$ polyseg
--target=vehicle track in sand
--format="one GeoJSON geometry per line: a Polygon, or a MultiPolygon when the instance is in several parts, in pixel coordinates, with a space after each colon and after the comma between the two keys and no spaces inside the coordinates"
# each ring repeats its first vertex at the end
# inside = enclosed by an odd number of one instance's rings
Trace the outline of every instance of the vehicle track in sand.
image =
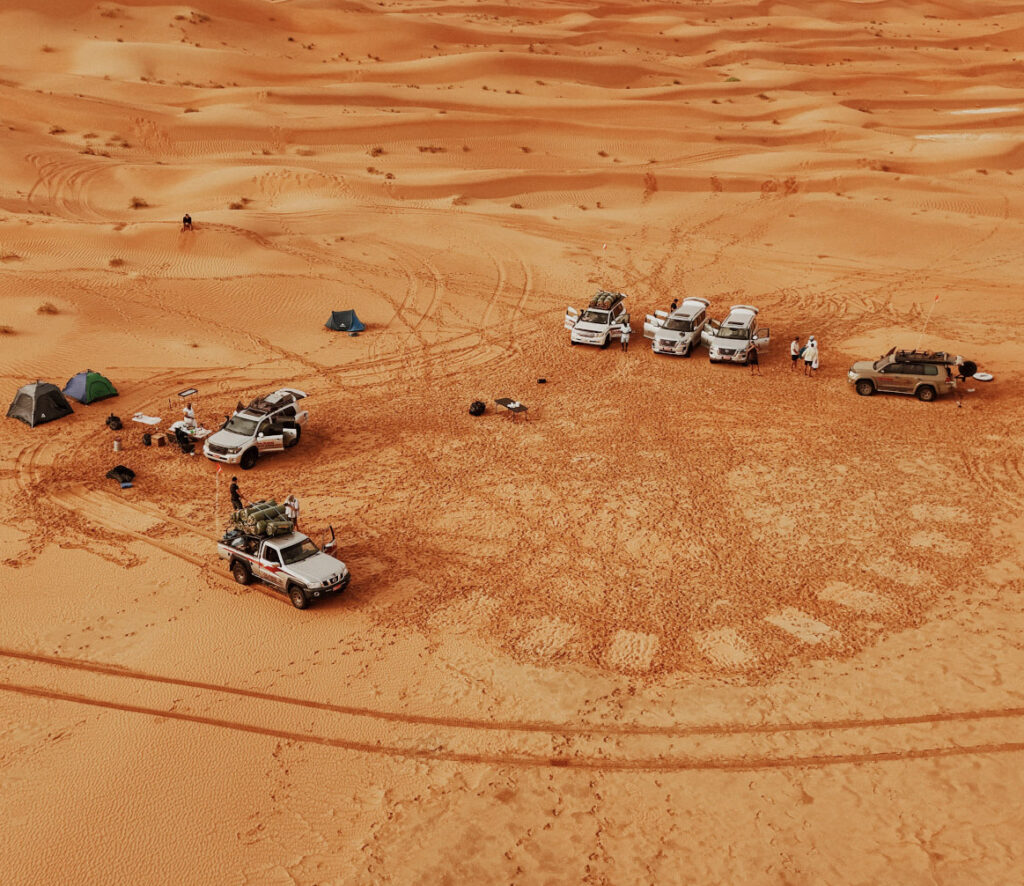
{"type": "Polygon", "coordinates": [[[488,765],[617,771],[755,770],[873,764],[1024,751],[1024,708],[1012,707],[898,716],[811,720],[795,723],[716,723],[669,726],[481,719],[408,714],[282,695],[258,690],[169,676],[103,663],[0,647],[6,671],[0,690],[32,697],[318,745],[374,755],[488,765]]]}

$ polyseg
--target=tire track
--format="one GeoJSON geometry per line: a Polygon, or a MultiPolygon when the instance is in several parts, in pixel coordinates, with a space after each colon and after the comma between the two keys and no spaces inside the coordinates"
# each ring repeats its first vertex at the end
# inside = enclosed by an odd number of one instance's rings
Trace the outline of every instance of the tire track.
{"type": "MultiPolygon", "coordinates": [[[[570,743],[556,742],[558,735],[551,736],[550,749],[540,753],[515,749],[469,751],[451,748],[434,733],[413,736],[413,744],[407,746],[383,741],[340,737],[315,731],[278,728],[237,719],[198,713],[177,708],[184,700],[176,698],[166,707],[139,704],[82,693],[12,682],[0,682],[0,690],[28,697],[88,706],[110,711],[135,714],[327,747],[335,749],[394,758],[521,768],[562,768],[596,771],[750,771],[771,769],[820,768],[838,765],[861,765],[1024,751],[1024,741],[990,741],[967,744],[958,742],[920,747],[848,752],[769,755],[761,753],[721,754],[666,754],[655,756],[617,757],[602,748],[599,753],[582,753],[570,743]]],[[[389,721],[387,735],[394,727],[394,721],[389,721]]]]}

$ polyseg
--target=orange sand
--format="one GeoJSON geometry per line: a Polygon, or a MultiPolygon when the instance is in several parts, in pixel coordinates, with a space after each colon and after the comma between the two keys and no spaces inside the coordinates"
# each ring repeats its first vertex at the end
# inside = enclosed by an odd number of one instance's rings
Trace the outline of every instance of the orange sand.
{"type": "Polygon", "coordinates": [[[38,428],[0,421],[0,574],[4,603],[0,649],[0,861],[6,883],[493,883],[996,884],[1021,882],[1022,580],[1021,302],[1021,11],[1000,4],[535,4],[210,0],[191,6],[81,0],[11,0],[0,9],[0,394],[40,377],[59,384],[88,366],[110,375],[122,395],[38,428]],[[215,427],[236,402],[287,384],[309,391],[310,423],[299,446],[240,476],[246,496],[298,494],[314,536],[333,524],[354,581],[344,596],[301,613],[264,588],[235,586],[213,546],[227,513],[226,487],[206,460],[143,445],[130,421],[116,456],[103,418],[140,411],[176,420],[188,386],[201,421],[215,427]],[[744,369],[655,356],[638,334],[627,353],[569,346],[561,315],[600,287],[628,292],[634,322],[678,296],[707,296],[718,318],[735,302],[756,304],[773,337],[756,379],[744,369]],[[856,398],[844,379],[850,362],[919,341],[966,355],[997,377],[955,399],[856,398]],[[823,349],[819,378],[790,373],[787,341],[815,333],[823,349]],[[468,403],[504,395],[529,404],[531,422],[468,416],[468,403]],[[353,307],[370,328],[357,339],[322,328],[330,310],[353,307]],[[102,474],[120,460],[139,474],[124,493],[102,474]],[[187,209],[197,230],[178,231],[187,209]]]}

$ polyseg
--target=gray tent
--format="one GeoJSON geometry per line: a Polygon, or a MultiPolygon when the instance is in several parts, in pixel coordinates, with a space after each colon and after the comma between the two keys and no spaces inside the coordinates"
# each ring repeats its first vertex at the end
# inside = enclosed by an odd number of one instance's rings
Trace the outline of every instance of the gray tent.
{"type": "Polygon", "coordinates": [[[365,330],[365,325],[359,319],[354,310],[346,310],[342,311],[333,311],[325,326],[335,331],[339,331],[360,332],[365,330]]]}
{"type": "Polygon", "coordinates": [[[72,414],[73,410],[59,388],[52,384],[38,381],[20,388],[8,410],[7,417],[19,419],[32,427],[72,414]]]}

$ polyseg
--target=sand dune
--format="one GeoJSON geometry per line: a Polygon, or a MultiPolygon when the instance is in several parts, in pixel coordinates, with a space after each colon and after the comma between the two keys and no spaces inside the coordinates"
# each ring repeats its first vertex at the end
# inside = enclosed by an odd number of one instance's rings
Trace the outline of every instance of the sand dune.
{"type": "Polygon", "coordinates": [[[1021,556],[1020,325],[1021,9],[1003,4],[899,3],[533,4],[214,0],[174,7],[145,0],[15,0],[0,11],[0,377],[6,397],[37,377],[60,384],[88,366],[113,378],[121,394],[34,429],[9,419],[0,424],[0,582],[6,603],[0,640],[0,806],[8,826],[0,857],[8,882],[387,883],[1016,883],[1024,879],[1013,815],[1021,785],[1021,556]],[[267,587],[236,585],[213,549],[227,517],[226,477],[204,458],[141,444],[142,427],[127,422],[116,454],[106,415],[178,417],[188,387],[201,421],[215,428],[235,404],[287,384],[308,392],[311,417],[299,445],[239,474],[247,497],[299,495],[305,528],[320,539],[333,527],[354,580],[344,595],[300,613],[267,587]],[[654,355],[638,330],[627,353],[570,346],[562,315],[601,288],[626,291],[633,324],[682,295],[707,297],[717,318],[733,304],[755,304],[772,335],[761,372],[654,355]],[[938,402],[854,395],[845,380],[851,362],[915,345],[964,354],[996,377],[938,402]],[[788,341],[815,334],[823,346],[818,377],[790,371],[788,341]],[[369,328],[357,338],[323,328],[330,311],[353,307],[369,328]],[[504,395],[528,404],[530,421],[507,421],[492,404],[504,395]],[[135,488],[122,490],[103,474],[120,461],[137,471],[135,488]]]}

